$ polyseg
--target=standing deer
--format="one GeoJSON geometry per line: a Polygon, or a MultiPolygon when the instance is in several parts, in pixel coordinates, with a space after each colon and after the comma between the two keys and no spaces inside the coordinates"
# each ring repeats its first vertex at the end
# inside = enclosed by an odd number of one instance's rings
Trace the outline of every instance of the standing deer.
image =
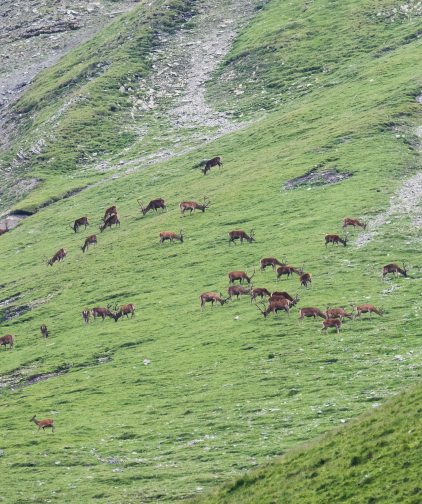
{"type": "Polygon", "coordinates": [[[230,284],[233,284],[237,279],[241,283],[242,283],[244,279],[249,285],[255,273],[254,269],[254,273],[249,277],[246,272],[240,271],[235,271],[228,273],[229,281],[230,284]]]}
{"type": "Polygon", "coordinates": [[[325,313],[319,309],[314,307],[308,307],[306,308],[302,308],[299,310],[300,316],[299,318],[302,320],[306,317],[313,317],[315,320],[317,316],[318,317],[325,319],[327,318],[325,313]]]}
{"type": "Polygon", "coordinates": [[[120,318],[124,316],[128,317],[129,319],[129,314],[131,314],[131,318],[133,318],[135,314],[135,308],[134,304],[128,304],[120,307],[120,309],[114,314],[114,318],[116,322],[120,318]]]}
{"type": "Polygon", "coordinates": [[[399,276],[399,274],[404,275],[402,276],[407,277],[407,270],[404,262],[403,265],[403,269],[399,267],[396,263],[392,263],[385,265],[383,268],[383,276],[384,278],[387,274],[392,273],[396,275],[394,276],[399,276]]]}
{"type": "Polygon", "coordinates": [[[200,302],[201,310],[203,310],[205,303],[210,302],[213,308],[215,302],[220,304],[221,306],[227,302],[228,302],[228,298],[224,299],[222,293],[219,294],[214,292],[205,292],[200,295],[200,302]]]}
{"type": "Polygon", "coordinates": [[[330,327],[334,327],[335,328],[337,333],[339,333],[342,323],[340,319],[336,318],[326,318],[322,323],[322,327],[321,331],[328,331],[326,330],[330,327]]]}
{"type": "Polygon", "coordinates": [[[374,305],[370,304],[364,304],[362,305],[356,306],[357,315],[355,316],[359,317],[364,313],[368,313],[370,314],[370,318],[372,318],[372,313],[375,313],[379,315],[379,316],[383,316],[385,310],[381,309],[377,309],[374,305]]]}
{"type": "Polygon", "coordinates": [[[60,262],[61,261],[66,257],[67,253],[64,248],[61,248],[61,249],[57,251],[51,259],[47,261],[47,264],[51,266],[56,262],[60,262]]]}
{"type": "Polygon", "coordinates": [[[85,216],[75,220],[73,226],[69,226],[74,230],[75,234],[79,229],[80,228],[78,227],[85,226],[85,230],[88,225],[89,225],[88,218],[85,216]]]}
{"type": "Polygon", "coordinates": [[[111,311],[109,306],[106,307],[108,308],[99,307],[95,307],[91,310],[94,320],[98,317],[102,317],[103,322],[106,317],[113,318],[114,320],[115,316],[114,313],[111,311]]]}
{"type": "Polygon", "coordinates": [[[269,299],[270,301],[279,298],[284,298],[289,300],[292,306],[296,305],[300,299],[298,294],[298,292],[294,298],[286,292],[284,291],[276,291],[272,292],[270,297],[269,299]]]}
{"type": "Polygon", "coordinates": [[[345,217],[343,220],[343,228],[347,228],[345,227],[350,226],[356,227],[357,226],[362,228],[365,230],[367,226],[367,224],[365,223],[363,223],[356,219],[345,217]]]}
{"type": "Polygon", "coordinates": [[[111,230],[111,226],[114,225],[117,227],[118,225],[120,228],[120,222],[119,218],[117,214],[113,214],[106,218],[106,219],[100,227],[100,232],[103,232],[108,226],[111,230]]]}
{"type": "Polygon", "coordinates": [[[163,210],[164,212],[166,209],[165,200],[161,198],[151,200],[146,207],[143,206],[143,202],[139,200],[138,201],[139,206],[140,204],[142,214],[144,215],[151,210],[155,210],[157,212],[159,208],[163,210]]]}
{"type": "Polygon", "coordinates": [[[193,211],[198,210],[202,211],[204,213],[207,208],[209,207],[210,203],[210,202],[205,195],[203,204],[200,204],[194,201],[184,201],[179,204],[179,207],[183,216],[187,210],[189,210],[191,215],[193,211]]]}
{"type": "Polygon", "coordinates": [[[184,239],[183,235],[183,231],[181,228],[179,235],[173,232],[168,231],[162,232],[161,231],[159,235],[160,237],[160,244],[163,244],[164,241],[168,240],[173,243],[174,240],[179,241],[183,244],[184,239]]]}
{"type": "Polygon", "coordinates": [[[257,297],[260,297],[262,300],[264,296],[266,296],[270,297],[271,295],[269,291],[265,288],[253,288],[250,293],[251,299],[251,303],[256,300],[257,297]]]}
{"type": "Polygon", "coordinates": [[[330,234],[325,236],[325,245],[326,247],[328,243],[336,244],[337,246],[340,242],[341,243],[345,246],[346,246],[348,239],[346,238],[343,239],[339,236],[335,234],[330,234]]]}
{"type": "Polygon", "coordinates": [[[298,269],[290,265],[282,265],[284,266],[279,266],[277,269],[277,280],[283,275],[287,275],[287,277],[289,277],[294,273],[300,275],[303,273],[303,269],[298,269]]]}
{"type": "Polygon", "coordinates": [[[266,267],[271,266],[274,271],[276,267],[277,266],[286,266],[286,263],[281,262],[277,259],[273,257],[269,257],[267,258],[262,258],[260,261],[260,271],[264,271],[266,267]]]}
{"type": "Polygon", "coordinates": [[[0,337],[0,346],[4,346],[6,351],[7,347],[9,344],[10,350],[13,349],[14,343],[14,336],[9,334],[2,337],[0,337]]]}
{"type": "Polygon", "coordinates": [[[48,330],[46,325],[44,324],[43,323],[40,327],[40,331],[43,337],[44,336],[46,339],[49,335],[48,330]]]}
{"type": "Polygon", "coordinates": [[[88,309],[84,309],[82,312],[83,319],[86,324],[89,323],[89,319],[91,314],[91,311],[88,309]]]}
{"type": "Polygon", "coordinates": [[[117,215],[117,207],[114,205],[105,210],[105,213],[103,218],[103,222],[105,222],[109,217],[113,215],[117,215]]]}
{"type": "Polygon", "coordinates": [[[278,298],[270,302],[265,310],[261,310],[261,308],[255,303],[256,306],[265,318],[271,313],[275,314],[276,315],[278,311],[282,310],[286,311],[287,314],[290,315],[290,311],[291,303],[288,299],[284,298],[278,298]]]}
{"type": "Polygon", "coordinates": [[[252,289],[237,285],[231,285],[228,289],[228,299],[231,300],[232,296],[236,296],[237,299],[239,299],[239,296],[246,295],[250,295],[252,289]]]}
{"type": "Polygon", "coordinates": [[[354,316],[352,313],[348,313],[342,308],[327,308],[326,312],[326,318],[328,319],[332,319],[339,318],[342,322],[344,318],[348,318],[352,320],[354,316]]]}
{"type": "Polygon", "coordinates": [[[38,424],[38,432],[41,428],[44,430],[47,428],[51,428],[53,433],[55,429],[54,424],[54,420],[52,419],[48,419],[38,420],[36,419],[36,415],[35,415],[31,418],[30,422],[34,422],[37,426],[38,424]]]}
{"type": "Polygon", "coordinates": [[[312,283],[312,277],[311,273],[302,273],[300,276],[300,284],[306,288],[307,288],[308,284],[308,283],[312,283]]]}
{"type": "Polygon", "coordinates": [[[195,166],[205,166],[202,169],[203,174],[206,175],[208,171],[210,171],[211,168],[215,166],[223,167],[223,164],[221,156],[217,156],[209,160],[202,161],[197,165],[195,166]]]}
{"type": "Polygon", "coordinates": [[[89,245],[97,245],[97,236],[95,235],[89,235],[85,240],[84,244],[81,248],[84,253],[87,249],[88,249],[89,245]]]}
{"type": "Polygon", "coordinates": [[[255,240],[254,235],[254,231],[252,230],[250,231],[250,235],[249,235],[242,230],[233,230],[228,233],[229,239],[229,246],[232,242],[236,244],[234,240],[240,240],[241,244],[243,244],[243,240],[247,240],[250,244],[251,243],[255,240]]]}

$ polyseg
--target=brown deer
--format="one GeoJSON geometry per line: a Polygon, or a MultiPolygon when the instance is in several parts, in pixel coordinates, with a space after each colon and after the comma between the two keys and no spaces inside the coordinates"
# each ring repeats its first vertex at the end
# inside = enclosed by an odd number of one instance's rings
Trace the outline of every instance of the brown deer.
{"type": "Polygon", "coordinates": [[[350,226],[356,227],[357,226],[362,228],[365,230],[368,224],[360,222],[358,219],[354,219],[346,217],[343,220],[343,228],[347,228],[345,227],[350,226]]]}
{"type": "Polygon", "coordinates": [[[34,422],[37,426],[38,424],[38,432],[41,428],[44,430],[47,428],[51,428],[53,433],[55,429],[54,424],[54,420],[52,419],[48,419],[38,420],[36,419],[36,415],[35,415],[31,418],[30,422],[34,422]]]}
{"type": "Polygon", "coordinates": [[[5,222],[5,228],[0,228],[0,236],[8,232],[9,231],[7,219],[5,222]]]}
{"type": "Polygon", "coordinates": [[[215,302],[221,304],[221,306],[227,302],[228,302],[228,298],[224,299],[222,293],[219,294],[214,292],[205,292],[200,295],[200,300],[201,310],[203,310],[205,303],[210,302],[213,308],[215,302]]]}
{"type": "Polygon", "coordinates": [[[10,350],[13,349],[14,343],[14,336],[9,334],[2,337],[0,337],[0,346],[4,346],[6,351],[7,347],[9,344],[10,350]]]}
{"type": "Polygon", "coordinates": [[[160,232],[159,237],[160,235],[160,244],[163,244],[164,241],[168,240],[173,243],[174,240],[179,241],[183,244],[184,239],[183,234],[183,230],[180,230],[179,235],[173,232],[168,231],[160,232]]]}
{"type": "Polygon", "coordinates": [[[205,195],[203,204],[200,204],[194,201],[184,201],[179,204],[179,207],[183,216],[187,210],[189,210],[191,215],[193,211],[198,210],[202,211],[204,213],[207,208],[209,207],[210,203],[210,202],[205,195]]]}
{"type": "Polygon", "coordinates": [[[78,227],[85,226],[85,230],[88,225],[89,225],[88,218],[85,216],[75,220],[73,226],[69,226],[74,230],[75,234],[79,229],[80,228],[78,227]]]}
{"type": "Polygon", "coordinates": [[[312,277],[311,273],[302,273],[300,276],[300,284],[306,288],[307,288],[308,284],[312,283],[312,277]]]}
{"type": "Polygon", "coordinates": [[[252,289],[241,286],[236,285],[231,285],[228,289],[228,299],[231,300],[232,296],[236,296],[237,299],[239,299],[239,296],[246,295],[250,295],[252,289]]]}
{"type": "Polygon", "coordinates": [[[129,314],[131,314],[131,318],[133,318],[135,314],[135,308],[134,304],[127,304],[122,306],[121,306],[119,310],[114,314],[114,318],[116,322],[120,318],[124,316],[125,316],[129,319],[129,314]]]}
{"type": "Polygon", "coordinates": [[[103,218],[103,222],[105,222],[109,217],[113,215],[117,215],[117,207],[114,205],[105,210],[105,213],[103,218]]]}
{"type": "Polygon", "coordinates": [[[240,240],[241,244],[243,244],[243,240],[247,240],[251,244],[254,240],[255,242],[254,234],[253,230],[250,231],[250,235],[249,235],[242,230],[233,230],[228,233],[229,239],[229,246],[232,242],[236,244],[235,240],[240,240]]]}
{"type": "Polygon", "coordinates": [[[337,333],[339,333],[342,323],[340,319],[338,318],[326,318],[322,323],[322,331],[328,331],[326,330],[330,327],[334,327],[335,328],[337,333]]]}
{"type": "Polygon", "coordinates": [[[319,309],[314,307],[307,307],[305,308],[301,308],[299,311],[300,316],[298,317],[302,320],[306,317],[313,317],[315,320],[317,316],[318,317],[325,319],[327,318],[325,313],[319,309]]]}
{"type": "Polygon", "coordinates": [[[372,313],[375,313],[379,315],[379,316],[383,316],[385,310],[381,309],[377,309],[374,305],[370,304],[364,304],[362,305],[356,306],[357,315],[355,316],[359,317],[364,313],[368,313],[370,314],[370,318],[372,318],[372,313]]]}
{"type": "Polygon", "coordinates": [[[117,227],[118,225],[120,228],[120,222],[119,218],[117,214],[113,214],[106,218],[106,219],[100,227],[100,232],[103,232],[108,226],[111,230],[111,226],[114,225],[117,227]]]}
{"type": "Polygon", "coordinates": [[[235,271],[228,273],[229,281],[230,284],[233,284],[237,279],[241,283],[242,283],[244,279],[249,285],[255,273],[254,269],[254,273],[249,277],[246,272],[240,271],[235,271]]]}
{"type": "Polygon", "coordinates": [[[84,244],[81,248],[84,253],[87,249],[88,249],[89,245],[97,245],[97,236],[95,235],[89,235],[85,240],[84,244]]]}
{"type": "Polygon", "coordinates": [[[47,338],[49,335],[47,326],[44,324],[43,323],[40,327],[40,331],[43,337],[47,338]]]}
{"type": "Polygon", "coordinates": [[[282,265],[284,266],[279,266],[277,269],[277,280],[283,275],[287,275],[287,277],[289,277],[294,273],[300,275],[304,272],[303,271],[302,269],[298,269],[293,266],[289,265],[282,265]]]}
{"type": "Polygon", "coordinates": [[[56,262],[60,262],[61,261],[66,257],[67,253],[64,248],[62,248],[56,252],[52,258],[47,261],[47,264],[51,266],[56,262]]]}
{"type": "Polygon", "coordinates": [[[289,300],[292,306],[296,305],[300,299],[298,293],[294,298],[286,292],[284,291],[275,291],[271,293],[271,295],[268,301],[274,300],[278,298],[284,298],[289,300]]]}
{"type": "Polygon", "coordinates": [[[325,245],[326,247],[328,243],[336,244],[337,245],[340,243],[342,243],[345,247],[348,241],[347,238],[342,239],[341,237],[335,234],[330,234],[325,236],[325,245]]]}
{"type": "Polygon", "coordinates": [[[158,209],[162,209],[164,212],[166,209],[165,200],[161,198],[157,199],[151,200],[146,207],[143,206],[143,202],[139,200],[138,201],[139,206],[140,204],[142,214],[144,215],[151,210],[155,210],[157,213],[158,209]]]}
{"type": "Polygon", "coordinates": [[[265,288],[253,288],[250,293],[251,299],[251,303],[256,300],[257,297],[260,297],[262,299],[266,296],[270,297],[271,295],[269,291],[265,288]]]}
{"type": "Polygon", "coordinates": [[[107,317],[113,318],[114,320],[115,316],[114,313],[111,311],[109,305],[107,308],[99,307],[94,307],[91,311],[94,321],[97,317],[101,317],[103,321],[107,317]]]}
{"type": "Polygon", "coordinates": [[[339,318],[342,322],[344,318],[348,318],[352,320],[355,316],[351,313],[347,313],[343,308],[327,308],[326,312],[326,318],[328,319],[332,319],[339,318]]]}
{"type": "Polygon", "coordinates": [[[91,311],[88,309],[84,309],[82,312],[83,319],[85,323],[89,323],[90,315],[91,315],[91,311]]]}
{"type": "Polygon", "coordinates": [[[213,158],[212,159],[200,162],[198,166],[204,166],[204,168],[202,168],[203,174],[206,175],[207,173],[211,168],[216,166],[223,167],[223,164],[221,156],[217,156],[213,158]]]}
{"type": "Polygon", "coordinates": [[[269,257],[267,258],[262,258],[260,261],[260,271],[264,271],[266,267],[271,266],[274,271],[277,265],[282,266],[286,266],[286,263],[281,262],[277,259],[273,257],[269,257]]]}
{"type": "Polygon", "coordinates": [[[255,303],[257,307],[262,314],[265,318],[271,313],[275,314],[276,315],[278,311],[284,310],[289,315],[290,315],[290,311],[291,303],[288,299],[284,298],[278,298],[270,302],[265,310],[261,310],[259,306],[255,303]]]}
{"type": "Polygon", "coordinates": [[[396,263],[392,263],[385,265],[383,268],[383,276],[384,278],[387,274],[392,273],[396,276],[399,276],[399,274],[404,275],[402,276],[407,277],[407,270],[404,262],[403,265],[403,269],[399,267],[396,263]]]}

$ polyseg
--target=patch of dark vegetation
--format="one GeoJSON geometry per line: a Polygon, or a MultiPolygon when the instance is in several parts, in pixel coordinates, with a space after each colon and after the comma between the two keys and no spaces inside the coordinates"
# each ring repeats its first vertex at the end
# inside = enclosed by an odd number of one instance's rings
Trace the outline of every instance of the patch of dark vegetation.
{"type": "Polygon", "coordinates": [[[20,306],[11,306],[6,308],[2,310],[0,310],[0,323],[16,318],[24,314],[32,309],[33,308],[29,305],[24,305],[20,306]]]}
{"type": "Polygon", "coordinates": [[[20,292],[17,293],[7,298],[0,300],[0,307],[5,306],[15,301],[21,297],[22,297],[22,293],[20,292]]]}
{"type": "Polygon", "coordinates": [[[322,171],[318,171],[318,168],[313,168],[301,176],[291,179],[284,184],[284,189],[289,190],[306,187],[320,186],[339,183],[351,177],[353,174],[349,172],[342,172],[335,168],[322,171]]]}
{"type": "Polygon", "coordinates": [[[16,209],[11,212],[10,212],[9,216],[14,217],[12,216],[27,217],[33,215],[33,212],[26,210],[20,209],[16,209]]]}

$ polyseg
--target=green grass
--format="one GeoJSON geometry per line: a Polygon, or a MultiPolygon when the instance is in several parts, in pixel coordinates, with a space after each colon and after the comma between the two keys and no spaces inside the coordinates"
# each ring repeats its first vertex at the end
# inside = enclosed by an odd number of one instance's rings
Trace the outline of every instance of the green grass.
{"type": "MultiPolygon", "coordinates": [[[[314,14],[311,8],[302,14],[305,23],[312,17],[343,35],[342,45],[354,47],[360,62],[352,79],[349,74],[350,60],[340,53],[336,72],[345,78],[306,93],[295,92],[278,108],[252,126],[193,153],[96,186],[44,208],[0,239],[0,252],[5,266],[2,272],[0,300],[22,293],[15,305],[31,305],[33,310],[2,324],[2,332],[17,335],[14,352],[0,352],[1,376],[19,373],[23,381],[34,374],[58,371],[61,375],[30,386],[2,389],[0,456],[0,502],[138,502],[177,501],[224,482],[346,422],[420,379],[420,285],[418,232],[407,217],[393,217],[366,248],[324,247],[324,233],[341,232],[341,219],[347,215],[368,219],[386,208],[401,179],[416,173],[419,163],[412,130],[419,120],[415,98],[420,88],[420,45],[416,39],[376,58],[372,52],[385,44],[385,26],[374,22],[371,50],[366,52],[346,39],[369,29],[362,23],[348,36],[349,18],[330,5],[314,14]],[[385,307],[385,317],[346,322],[340,335],[320,333],[321,322],[298,321],[296,312],[265,320],[247,298],[200,312],[199,293],[209,290],[226,292],[228,271],[258,268],[261,256],[281,256],[313,273],[312,289],[300,289],[297,277],[276,283],[273,272],[255,273],[254,285],[300,292],[302,306],[344,305],[368,302],[385,307]],[[283,183],[317,165],[353,172],[353,177],[338,185],[283,191],[283,183]],[[134,302],[138,310],[134,319],[83,324],[81,310],[86,307],[134,302]],[[80,249],[85,235],[95,233],[104,209],[114,203],[120,208],[121,228],[98,233],[98,247],[83,254],[80,249]],[[208,211],[181,218],[177,204],[183,199],[200,199],[205,193],[213,202],[208,211]],[[165,197],[169,212],[141,217],[135,200],[165,197]],[[219,153],[224,157],[224,167],[205,176],[190,168],[199,160],[219,153]],[[381,279],[381,265],[404,260],[410,265],[409,278],[381,279]],[[228,247],[227,232],[234,228],[255,229],[256,243],[228,247]],[[37,433],[29,420],[34,415],[55,418],[57,433],[37,433]],[[185,243],[158,245],[158,232],[185,229],[185,243]],[[87,233],[73,234],[68,224],[84,214],[93,222],[87,233]],[[44,260],[64,245],[69,255],[63,262],[47,268],[44,260]],[[40,323],[47,323],[51,336],[43,341],[38,333],[40,323]]],[[[281,19],[293,17],[303,2],[281,3],[273,1],[264,10],[239,39],[234,50],[240,51],[247,32],[255,33],[254,46],[265,47],[266,32],[257,28],[267,15],[273,24],[277,8],[281,19]]],[[[306,52],[332,53],[339,40],[318,35],[306,52]]],[[[342,2],[365,14],[370,2],[342,2]]],[[[389,29],[398,39],[404,25],[393,23],[389,29]]],[[[293,41],[289,50],[293,63],[295,51],[306,50],[293,41]]],[[[64,192],[55,179],[56,194],[64,192]]],[[[29,197],[42,199],[36,191],[29,197]]]]}

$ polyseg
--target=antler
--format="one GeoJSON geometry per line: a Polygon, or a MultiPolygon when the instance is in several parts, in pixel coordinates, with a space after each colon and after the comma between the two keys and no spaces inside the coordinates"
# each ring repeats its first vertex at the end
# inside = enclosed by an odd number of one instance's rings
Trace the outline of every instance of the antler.
{"type": "Polygon", "coordinates": [[[137,200],[138,204],[142,207],[140,208],[144,208],[143,201],[138,199],[137,200]]]}
{"type": "Polygon", "coordinates": [[[262,310],[261,309],[258,305],[256,301],[255,302],[254,301],[255,305],[257,308],[261,313],[262,314],[264,314],[264,311],[262,310]]]}

